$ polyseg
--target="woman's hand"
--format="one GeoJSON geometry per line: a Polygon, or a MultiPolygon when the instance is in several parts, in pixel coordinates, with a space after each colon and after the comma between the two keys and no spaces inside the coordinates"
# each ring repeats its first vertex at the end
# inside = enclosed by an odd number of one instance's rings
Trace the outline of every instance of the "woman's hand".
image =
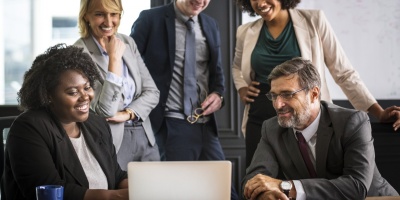
{"type": "Polygon", "coordinates": [[[381,123],[389,123],[393,122],[393,127],[394,131],[395,131],[399,130],[400,126],[400,107],[398,106],[392,106],[385,109],[382,108],[378,103],[374,103],[368,110],[368,112],[375,116],[381,123]]]}
{"type": "Polygon", "coordinates": [[[250,85],[247,87],[243,87],[238,90],[241,101],[245,104],[254,102],[254,98],[258,96],[260,92],[261,91],[254,86],[258,86],[260,83],[256,81],[252,81],[250,85]]]}
{"type": "Polygon", "coordinates": [[[381,114],[379,118],[381,123],[387,123],[394,122],[393,125],[394,130],[397,131],[400,127],[400,107],[396,106],[392,106],[385,109],[384,110],[381,114]]]}
{"type": "Polygon", "coordinates": [[[123,41],[122,41],[114,35],[113,36],[101,38],[100,44],[101,44],[106,51],[109,57],[109,61],[108,70],[113,73],[119,76],[122,76],[122,57],[126,47],[123,41]]]}
{"type": "MultiPolygon", "coordinates": [[[[124,111],[120,111],[116,113],[113,117],[105,119],[109,122],[112,123],[121,123],[126,121],[130,118],[130,114],[128,112],[124,111]]],[[[133,114],[134,116],[134,113],[133,114]]]]}

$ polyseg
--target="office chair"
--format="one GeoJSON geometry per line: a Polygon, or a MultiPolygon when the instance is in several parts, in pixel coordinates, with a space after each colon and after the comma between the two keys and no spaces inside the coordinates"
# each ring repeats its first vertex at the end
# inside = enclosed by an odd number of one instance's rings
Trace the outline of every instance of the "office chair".
{"type": "Polygon", "coordinates": [[[0,141],[1,145],[0,150],[0,157],[1,161],[0,166],[0,178],[2,177],[4,169],[4,155],[5,141],[7,137],[8,133],[7,127],[8,128],[9,128],[17,116],[7,116],[5,117],[0,117],[0,141]]]}

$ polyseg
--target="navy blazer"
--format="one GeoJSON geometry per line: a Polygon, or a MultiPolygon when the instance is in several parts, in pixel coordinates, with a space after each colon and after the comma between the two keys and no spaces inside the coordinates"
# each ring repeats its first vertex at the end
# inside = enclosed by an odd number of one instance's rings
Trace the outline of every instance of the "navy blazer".
{"type": "MultiPolygon", "coordinates": [[[[168,5],[142,11],[137,19],[133,24],[130,36],[134,39],[146,65],[148,68],[160,92],[160,102],[150,114],[151,121],[155,132],[158,132],[164,117],[164,112],[172,78],[175,59],[175,19],[176,17],[173,2],[168,5]]],[[[208,64],[209,70],[209,94],[215,92],[222,95],[224,91],[224,79],[221,61],[220,40],[220,35],[218,25],[214,19],[204,14],[200,13],[198,18],[210,52],[208,64]]],[[[216,130],[216,124],[214,115],[212,115],[213,120],[213,124],[216,130]]]]}
{"type": "MultiPolygon", "coordinates": [[[[63,127],[51,113],[45,110],[32,110],[21,114],[14,122],[11,126],[7,142],[5,154],[5,171],[2,180],[2,185],[1,198],[4,200],[11,200],[36,199],[35,187],[41,185],[60,185],[64,186],[64,200],[76,200],[83,199],[86,191],[89,187],[89,184],[74,148],[63,127]]],[[[109,189],[116,189],[121,181],[127,177],[126,172],[121,170],[118,163],[113,143],[110,129],[105,119],[94,114],[90,113],[88,118],[84,123],[79,123],[87,145],[100,165],[107,178],[109,189]]]]}

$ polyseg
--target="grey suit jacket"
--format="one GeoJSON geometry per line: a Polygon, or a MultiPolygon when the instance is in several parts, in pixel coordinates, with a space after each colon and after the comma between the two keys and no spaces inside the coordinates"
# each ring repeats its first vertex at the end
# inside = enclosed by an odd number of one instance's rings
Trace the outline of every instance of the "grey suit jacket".
{"type": "MultiPolygon", "coordinates": [[[[148,70],[143,61],[135,43],[132,38],[122,34],[117,34],[117,37],[125,43],[126,48],[122,58],[126,64],[131,75],[135,81],[136,89],[133,100],[128,107],[136,112],[140,117],[143,122],[143,126],[150,144],[155,145],[155,139],[151,125],[149,115],[151,111],[159,102],[159,92],[148,70]]],[[[104,57],[91,36],[87,38],[81,38],[73,45],[84,48],[85,52],[89,53],[92,58],[97,65],[101,75],[102,79],[95,83],[95,97],[91,104],[91,108],[99,115],[105,117],[112,117],[119,111],[123,110],[123,100],[122,87],[105,80],[106,75],[108,71],[108,61],[104,57]]],[[[124,130],[124,123],[109,123],[112,131],[114,144],[118,152],[119,149],[122,142],[124,130]]]]}
{"type": "Polygon", "coordinates": [[[387,196],[398,195],[394,188],[380,175],[375,163],[375,155],[369,119],[365,112],[347,109],[322,101],[321,104],[321,116],[317,132],[316,155],[316,170],[318,178],[314,179],[310,178],[306,166],[298,149],[297,141],[291,128],[284,128],[280,127],[275,117],[265,121],[262,128],[262,137],[256,151],[252,161],[246,172],[246,175],[243,181],[243,186],[250,179],[257,174],[264,174],[273,177],[277,176],[278,170],[282,170],[285,176],[289,180],[300,180],[303,186],[308,199],[347,199],[351,200],[358,199],[363,199],[367,196],[387,196]]]}

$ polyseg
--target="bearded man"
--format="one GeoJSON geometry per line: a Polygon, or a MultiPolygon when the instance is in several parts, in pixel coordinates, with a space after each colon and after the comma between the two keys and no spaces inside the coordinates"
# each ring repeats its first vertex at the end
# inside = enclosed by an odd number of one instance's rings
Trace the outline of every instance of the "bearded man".
{"type": "Polygon", "coordinates": [[[266,95],[273,103],[277,116],[265,121],[262,128],[262,137],[242,183],[243,197],[247,199],[326,199],[351,199],[364,199],[368,196],[398,196],[397,192],[380,174],[375,163],[375,155],[369,118],[365,112],[340,107],[320,100],[320,90],[321,86],[320,75],[310,61],[299,58],[295,58],[275,67],[267,79],[272,88],[266,95]],[[283,173],[286,180],[276,179],[279,171],[283,173]]]}

